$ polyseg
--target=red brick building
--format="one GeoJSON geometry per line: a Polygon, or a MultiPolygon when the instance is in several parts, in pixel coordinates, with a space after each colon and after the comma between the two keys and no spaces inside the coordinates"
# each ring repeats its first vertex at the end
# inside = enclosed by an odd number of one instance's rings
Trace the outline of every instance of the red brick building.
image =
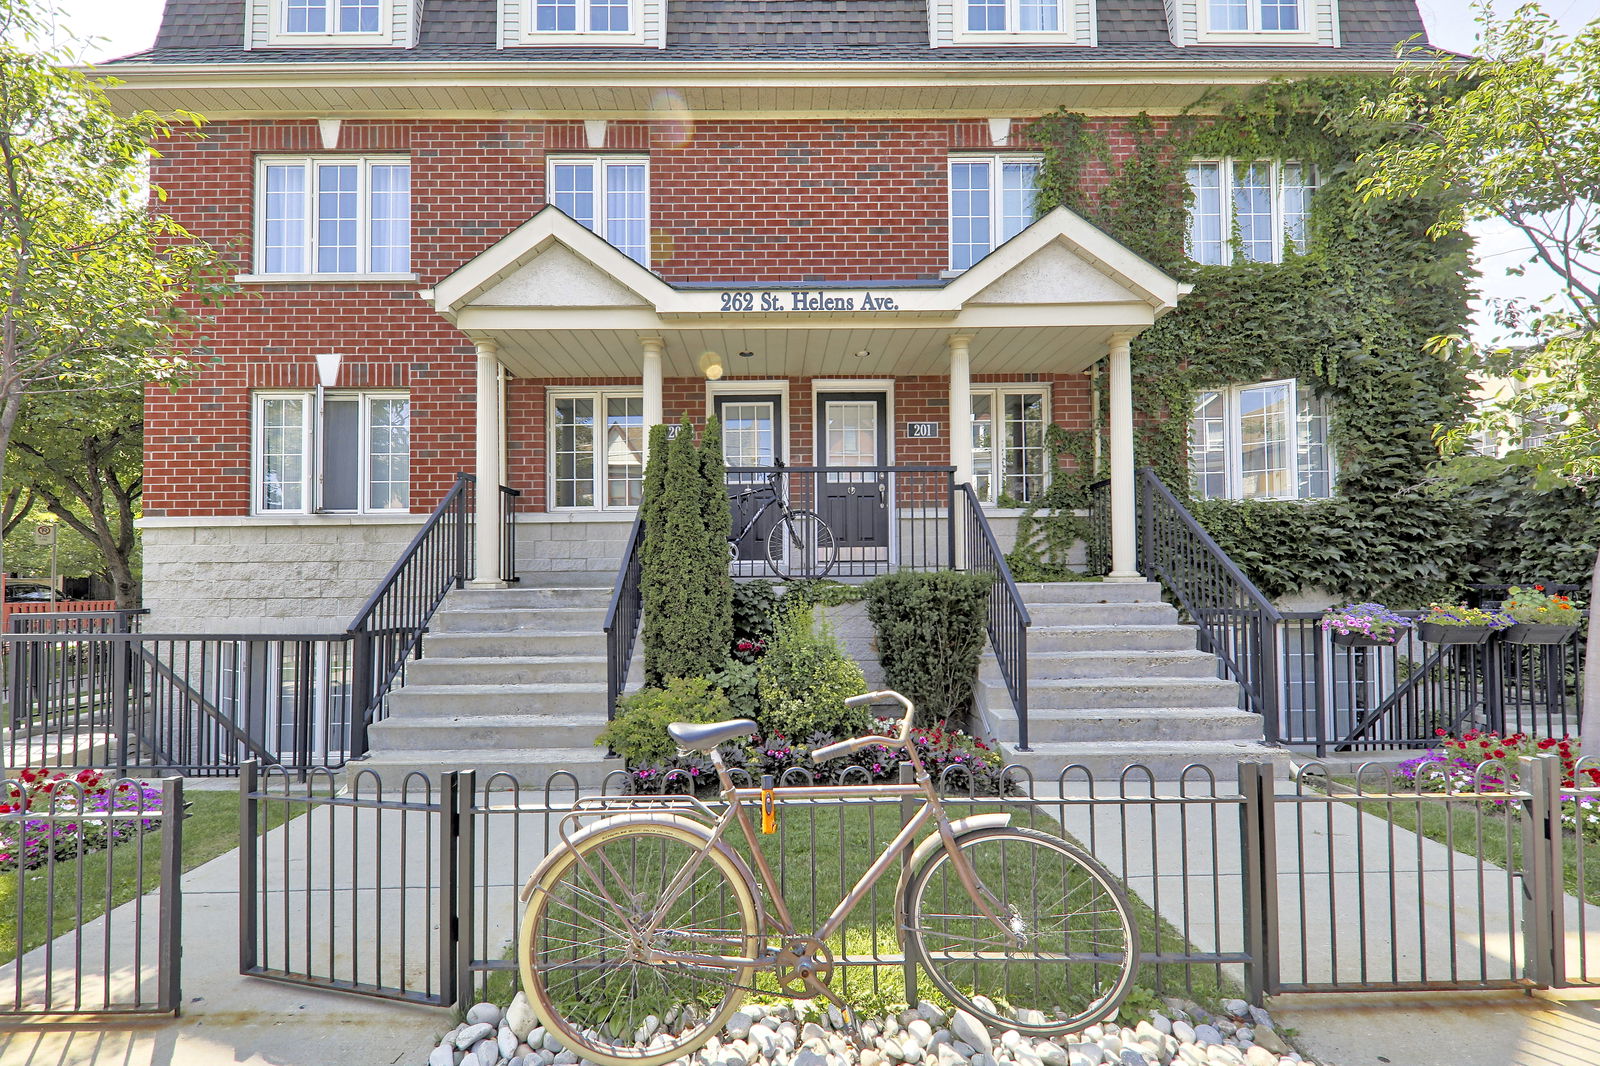
{"type": "MultiPolygon", "coordinates": [[[[312,630],[342,624],[461,470],[515,487],[521,570],[613,572],[638,498],[646,425],[722,414],[729,464],[867,467],[948,464],[978,491],[997,527],[1046,482],[1043,425],[1085,426],[1096,403],[1109,413],[1118,572],[1132,574],[1130,339],[1179,302],[1185,288],[1064,208],[1036,218],[1033,189],[1040,157],[1023,128],[1059,106],[1091,114],[1113,134],[1131,114],[1174,115],[1213,88],[1306,74],[1390,69],[1395,45],[1422,30],[1409,0],[231,0],[171,0],[155,46],[111,65],[123,105],[206,115],[205,136],[162,143],[152,171],[170,213],[197,235],[234,250],[244,293],[226,306],[207,341],[218,359],[191,387],[148,396],[145,593],[160,628],[312,630]]],[[[1205,396],[1196,417],[1196,480],[1209,495],[1327,495],[1333,474],[1314,396],[1274,381],[1205,396]]],[[[1199,260],[1275,259],[1297,235],[1317,178],[1294,161],[1195,160],[1191,249],[1199,260]]],[[[847,546],[896,551],[869,522],[847,546]]],[[[478,533],[496,536],[495,499],[484,494],[478,533]]]]}

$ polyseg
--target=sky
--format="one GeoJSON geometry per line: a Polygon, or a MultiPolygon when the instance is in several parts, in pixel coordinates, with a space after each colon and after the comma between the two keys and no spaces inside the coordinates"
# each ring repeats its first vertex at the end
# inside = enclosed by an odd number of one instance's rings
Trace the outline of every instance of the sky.
{"type": "MultiPolygon", "coordinates": [[[[1506,272],[1524,263],[1528,256],[1526,243],[1504,223],[1484,223],[1472,227],[1481,277],[1478,281],[1473,334],[1477,340],[1488,340],[1500,333],[1482,309],[1484,299],[1519,298],[1535,302],[1544,298],[1557,286],[1554,274],[1531,267],[1523,278],[1506,272]]],[[[62,12],[61,25],[74,36],[95,38],[87,54],[90,59],[115,57],[143,49],[153,42],[163,5],[162,0],[54,0],[62,12]]],[[[1448,50],[1471,53],[1476,35],[1471,0],[1419,0],[1431,43],[1448,50]]],[[[1600,0],[1544,0],[1544,5],[1570,32],[1600,15],[1600,0]]],[[[1522,0],[1496,0],[1496,10],[1509,10],[1522,0]]]]}

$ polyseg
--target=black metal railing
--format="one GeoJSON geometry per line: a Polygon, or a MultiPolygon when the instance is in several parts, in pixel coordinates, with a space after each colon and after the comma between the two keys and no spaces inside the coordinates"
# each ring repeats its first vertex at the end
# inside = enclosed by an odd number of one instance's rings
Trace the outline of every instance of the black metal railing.
{"type": "Polygon", "coordinates": [[[963,484],[957,488],[956,508],[965,558],[960,560],[968,570],[988,570],[993,575],[988,600],[987,632],[1016,714],[1019,750],[1029,750],[1028,729],[1028,677],[1027,638],[1031,616],[971,484],[963,484]]]}
{"type": "Polygon", "coordinates": [[[1089,503],[1085,550],[1085,571],[1088,575],[1105,576],[1111,572],[1110,479],[1102,479],[1091,484],[1087,489],[1089,503]]]}
{"type": "Polygon", "coordinates": [[[642,613],[642,549],[644,541],[643,516],[635,520],[624,548],[623,557],[603,625],[607,647],[607,719],[614,717],[617,702],[625,686],[639,630],[642,613]]]}
{"type": "Polygon", "coordinates": [[[499,487],[501,510],[501,531],[498,575],[500,580],[509,584],[516,584],[520,582],[516,564],[516,545],[515,510],[522,493],[518,490],[503,485],[499,487]]]}
{"type": "Polygon", "coordinates": [[[387,695],[402,677],[406,662],[419,653],[426,626],[450,589],[460,589],[474,575],[473,560],[474,477],[461,474],[346,629],[352,641],[354,703],[350,747],[356,753],[366,753],[368,726],[386,715],[387,695]]]}
{"type": "Polygon", "coordinates": [[[772,495],[767,488],[771,475],[778,475],[777,487],[793,509],[815,511],[829,527],[838,546],[838,558],[828,577],[838,579],[865,578],[900,570],[939,570],[953,568],[958,535],[954,510],[955,467],[933,466],[787,467],[732,467],[726,472],[732,507],[732,533],[746,533],[738,543],[733,568],[735,576],[761,577],[767,574],[767,536],[777,516],[777,508],[770,508],[751,525],[750,519],[772,495]]]}
{"type": "Polygon", "coordinates": [[[1242,687],[1242,706],[1261,715],[1267,741],[1277,742],[1279,729],[1278,631],[1283,615],[1230,558],[1149,467],[1140,470],[1138,494],[1141,572],[1161,582],[1198,629],[1199,648],[1217,656],[1219,676],[1236,681],[1242,687]]]}

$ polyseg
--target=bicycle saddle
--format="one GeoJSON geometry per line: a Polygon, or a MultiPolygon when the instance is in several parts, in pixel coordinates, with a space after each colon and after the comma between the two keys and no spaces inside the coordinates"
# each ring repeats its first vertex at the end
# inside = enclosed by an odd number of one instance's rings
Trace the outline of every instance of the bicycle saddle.
{"type": "Polygon", "coordinates": [[[670,737],[683,749],[703,752],[708,751],[729,740],[752,735],[759,731],[757,723],[749,719],[737,719],[728,721],[702,724],[686,723],[671,723],[667,728],[670,737]]]}

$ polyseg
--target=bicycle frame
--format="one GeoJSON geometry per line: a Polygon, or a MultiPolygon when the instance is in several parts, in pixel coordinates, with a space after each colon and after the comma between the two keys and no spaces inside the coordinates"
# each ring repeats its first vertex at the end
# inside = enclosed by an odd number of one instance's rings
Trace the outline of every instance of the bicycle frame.
{"type": "Polygon", "coordinates": [[[778,483],[782,473],[765,474],[766,483],[746,489],[732,495],[729,499],[735,499],[766,494],[768,498],[752,513],[742,529],[728,538],[731,545],[738,545],[753,531],[765,512],[775,506],[779,507],[781,516],[790,513],[789,501],[778,489],[778,483]]]}

